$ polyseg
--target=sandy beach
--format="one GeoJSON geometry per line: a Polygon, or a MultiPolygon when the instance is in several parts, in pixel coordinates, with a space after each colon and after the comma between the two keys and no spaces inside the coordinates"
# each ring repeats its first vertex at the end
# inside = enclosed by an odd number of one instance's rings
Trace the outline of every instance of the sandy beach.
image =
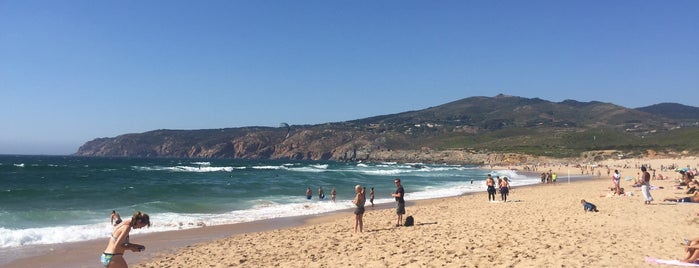
{"type": "MultiPolygon", "coordinates": [[[[190,244],[180,242],[177,247],[153,247],[148,236],[139,237],[137,241],[151,248],[148,258],[137,257],[138,253],[128,252],[125,257],[132,267],[339,267],[352,266],[375,267],[658,267],[665,266],[646,262],[644,258],[679,259],[683,257],[682,239],[697,237],[699,204],[688,204],[663,202],[663,198],[687,196],[685,190],[675,189],[679,173],[672,171],[660,172],[661,165],[697,168],[699,161],[695,158],[678,159],[628,159],[604,161],[598,164],[621,170],[622,178],[638,175],[640,165],[648,164],[659,174],[672,179],[651,181],[654,203],[645,206],[640,188],[632,187],[633,180],[622,179],[621,184],[628,196],[610,196],[611,179],[606,174],[607,168],[596,168],[589,179],[575,180],[569,183],[565,176],[569,173],[579,175],[582,169],[557,165],[539,168],[536,172],[550,169],[558,173],[558,183],[513,188],[507,202],[488,202],[486,193],[469,194],[457,197],[410,202],[406,208],[407,214],[415,217],[415,227],[395,227],[395,210],[391,208],[367,208],[364,218],[364,233],[354,233],[354,215],[350,212],[313,217],[299,225],[291,224],[254,230],[250,226],[217,238],[212,233],[222,233],[211,226],[198,229],[199,234],[210,239],[203,241],[194,241],[190,244]],[[585,212],[580,202],[582,198],[598,206],[599,213],[585,212]]],[[[42,266],[41,256],[9,265],[29,265],[42,266]]],[[[159,235],[160,243],[168,243],[168,236],[159,235]]],[[[404,181],[405,188],[410,188],[410,181],[404,181]]],[[[98,264],[96,254],[93,263],[98,264]]]]}

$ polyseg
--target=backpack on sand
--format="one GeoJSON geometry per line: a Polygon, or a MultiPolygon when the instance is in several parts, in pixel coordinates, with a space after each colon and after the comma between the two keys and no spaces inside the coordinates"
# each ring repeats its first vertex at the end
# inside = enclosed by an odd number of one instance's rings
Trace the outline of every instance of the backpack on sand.
{"type": "Polygon", "coordinates": [[[413,216],[410,216],[406,217],[405,221],[404,226],[413,226],[414,224],[414,220],[413,216]]]}

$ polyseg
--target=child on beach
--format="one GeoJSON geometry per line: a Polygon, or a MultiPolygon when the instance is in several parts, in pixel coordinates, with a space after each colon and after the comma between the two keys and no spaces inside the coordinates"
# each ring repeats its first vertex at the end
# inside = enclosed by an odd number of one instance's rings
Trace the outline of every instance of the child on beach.
{"type": "Polygon", "coordinates": [[[585,212],[589,212],[587,211],[594,212],[598,212],[596,205],[593,204],[586,201],[587,200],[582,199],[581,202],[581,203],[583,206],[585,212]]]}

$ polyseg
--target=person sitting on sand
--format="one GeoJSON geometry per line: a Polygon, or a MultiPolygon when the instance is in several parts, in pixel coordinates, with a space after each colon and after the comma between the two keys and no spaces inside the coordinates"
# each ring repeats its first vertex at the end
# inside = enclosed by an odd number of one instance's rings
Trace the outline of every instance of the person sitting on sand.
{"type": "Polygon", "coordinates": [[[699,244],[698,242],[693,240],[688,243],[688,245],[686,245],[684,249],[685,253],[685,257],[680,261],[690,263],[695,263],[699,258],[699,248],[699,244]]]}
{"type": "Polygon", "coordinates": [[[692,194],[699,189],[699,183],[696,179],[692,179],[687,185],[687,190],[686,194],[692,194]]]}
{"type": "Polygon", "coordinates": [[[589,212],[587,211],[594,212],[598,212],[597,206],[593,204],[586,201],[587,200],[582,199],[581,202],[581,203],[583,206],[585,212],[589,212]]]}
{"type": "Polygon", "coordinates": [[[625,193],[624,188],[618,187],[620,188],[611,187],[610,190],[613,194],[614,195],[622,196],[626,194],[625,193]]]}

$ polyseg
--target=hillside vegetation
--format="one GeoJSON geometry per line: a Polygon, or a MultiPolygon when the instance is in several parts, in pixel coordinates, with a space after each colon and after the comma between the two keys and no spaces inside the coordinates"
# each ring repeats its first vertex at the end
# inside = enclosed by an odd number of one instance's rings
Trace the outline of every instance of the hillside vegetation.
{"type": "MultiPolygon", "coordinates": [[[[587,151],[610,150],[631,154],[643,154],[649,150],[660,153],[699,152],[699,109],[678,104],[663,104],[635,109],[625,108],[611,103],[574,101],[552,102],[536,98],[531,99],[513,96],[498,95],[494,97],[472,97],[426,109],[341,122],[313,125],[294,125],[289,128],[255,127],[200,130],[160,130],[92,140],[81,146],[76,155],[91,156],[175,157],[206,158],[293,159],[336,160],[411,160],[419,152],[457,152],[461,155],[467,154],[483,156],[492,153],[518,153],[536,156],[557,157],[576,157],[587,151]]],[[[446,153],[440,159],[451,157],[446,153]]],[[[475,158],[462,161],[480,161],[475,158]]]]}

